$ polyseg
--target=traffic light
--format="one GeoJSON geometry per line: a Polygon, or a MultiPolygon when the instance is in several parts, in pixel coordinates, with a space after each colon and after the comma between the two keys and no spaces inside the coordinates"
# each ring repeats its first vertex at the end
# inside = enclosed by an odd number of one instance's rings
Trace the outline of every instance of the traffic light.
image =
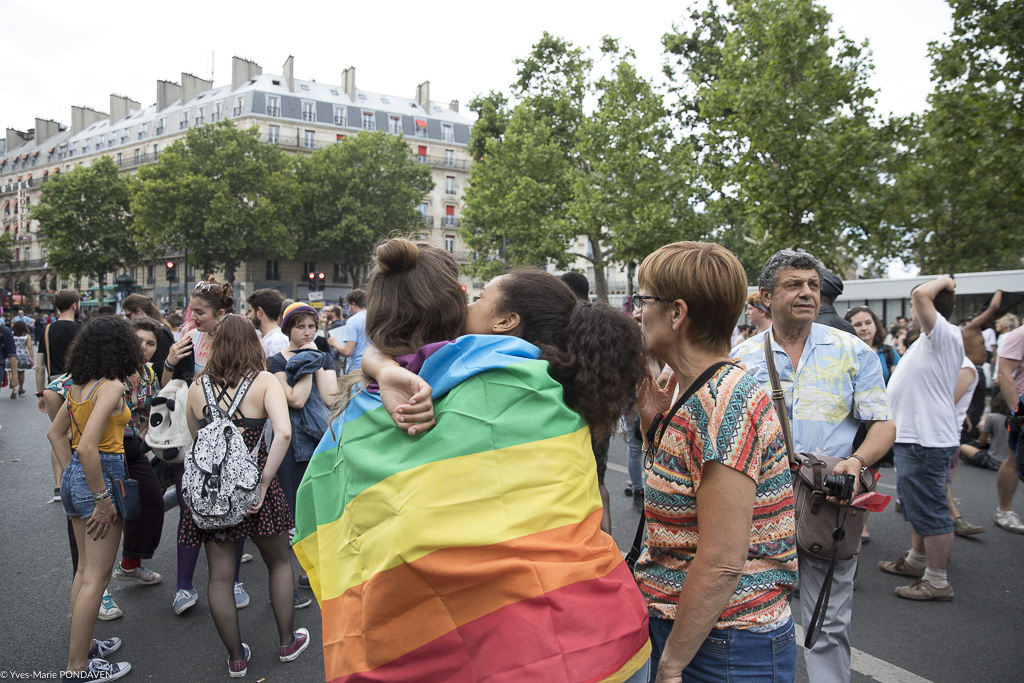
{"type": "Polygon", "coordinates": [[[308,284],[309,291],[316,291],[316,272],[308,272],[307,275],[308,280],[307,284],[308,284]]]}
{"type": "Polygon", "coordinates": [[[325,287],[325,272],[318,272],[317,276],[318,280],[317,285],[317,291],[324,291],[325,287]]]}
{"type": "Polygon", "coordinates": [[[176,282],[178,278],[177,267],[176,262],[172,261],[166,261],[166,280],[169,282],[176,282]]]}

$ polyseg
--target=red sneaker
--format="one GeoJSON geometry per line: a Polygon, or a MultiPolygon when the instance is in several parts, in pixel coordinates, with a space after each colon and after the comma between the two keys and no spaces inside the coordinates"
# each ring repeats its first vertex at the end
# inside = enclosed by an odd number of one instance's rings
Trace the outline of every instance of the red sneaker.
{"type": "Polygon", "coordinates": [[[233,678],[240,678],[246,676],[247,672],[247,666],[251,656],[250,648],[247,644],[243,643],[244,657],[241,661],[232,661],[229,655],[229,676],[233,678]]]}
{"type": "Polygon", "coordinates": [[[280,651],[279,660],[282,662],[289,662],[294,660],[308,647],[309,641],[309,634],[307,628],[299,628],[294,633],[294,641],[292,645],[288,646],[281,646],[280,651]]]}

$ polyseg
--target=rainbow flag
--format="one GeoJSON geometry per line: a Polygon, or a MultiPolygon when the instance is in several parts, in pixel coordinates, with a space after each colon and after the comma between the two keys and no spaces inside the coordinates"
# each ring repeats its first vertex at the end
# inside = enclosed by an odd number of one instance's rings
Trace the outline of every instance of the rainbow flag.
{"type": "Polygon", "coordinates": [[[298,491],[294,549],[322,606],[326,681],[623,681],[641,667],[650,655],[646,605],[612,538],[599,529],[602,510],[588,428],[579,415],[564,406],[561,386],[550,377],[536,347],[513,337],[469,335],[442,346],[426,359],[419,374],[433,386],[437,427],[414,438],[396,428],[376,395],[363,391],[352,401],[318,446],[298,491]]]}

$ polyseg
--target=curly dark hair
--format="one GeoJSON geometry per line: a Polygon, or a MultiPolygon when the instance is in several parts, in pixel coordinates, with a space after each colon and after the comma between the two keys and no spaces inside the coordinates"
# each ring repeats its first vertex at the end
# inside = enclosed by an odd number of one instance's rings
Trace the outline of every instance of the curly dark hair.
{"type": "Polygon", "coordinates": [[[76,385],[81,385],[96,379],[105,379],[122,381],[141,371],[144,365],[141,347],[130,325],[124,320],[115,316],[97,316],[87,321],[75,336],[68,349],[66,367],[76,385]]]}
{"type": "Polygon", "coordinates": [[[595,438],[600,440],[609,434],[622,414],[632,409],[635,403],[637,388],[648,376],[642,333],[636,322],[606,304],[581,301],[567,284],[554,275],[539,270],[517,270],[495,283],[498,296],[494,309],[503,313],[516,313],[521,319],[520,337],[542,349],[541,358],[549,362],[552,376],[563,386],[563,395],[567,405],[578,412],[586,419],[595,438]]]}

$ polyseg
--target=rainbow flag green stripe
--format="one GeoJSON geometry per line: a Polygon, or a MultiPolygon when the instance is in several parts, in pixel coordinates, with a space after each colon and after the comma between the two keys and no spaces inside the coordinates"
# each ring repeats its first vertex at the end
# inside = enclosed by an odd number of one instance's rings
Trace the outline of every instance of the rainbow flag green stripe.
{"type": "Polygon", "coordinates": [[[318,447],[299,488],[294,549],[322,606],[326,680],[457,680],[507,676],[525,666],[546,680],[620,680],[641,665],[646,641],[646,607],[612,540],[599,529],[601,505],[588,429],[578,414],[567,408],[536,347],[510,337],[464,336],[428,357],[419,374],[434,387],[436,428],[415,438],[397,429],[375,395],[364,392],[355,398],[318,447]],[[503,657],[487,657],[480,648],[499,641],[519,644],[503,657]],[[543,635],[529,624],[549,625],[543,635]]]}

